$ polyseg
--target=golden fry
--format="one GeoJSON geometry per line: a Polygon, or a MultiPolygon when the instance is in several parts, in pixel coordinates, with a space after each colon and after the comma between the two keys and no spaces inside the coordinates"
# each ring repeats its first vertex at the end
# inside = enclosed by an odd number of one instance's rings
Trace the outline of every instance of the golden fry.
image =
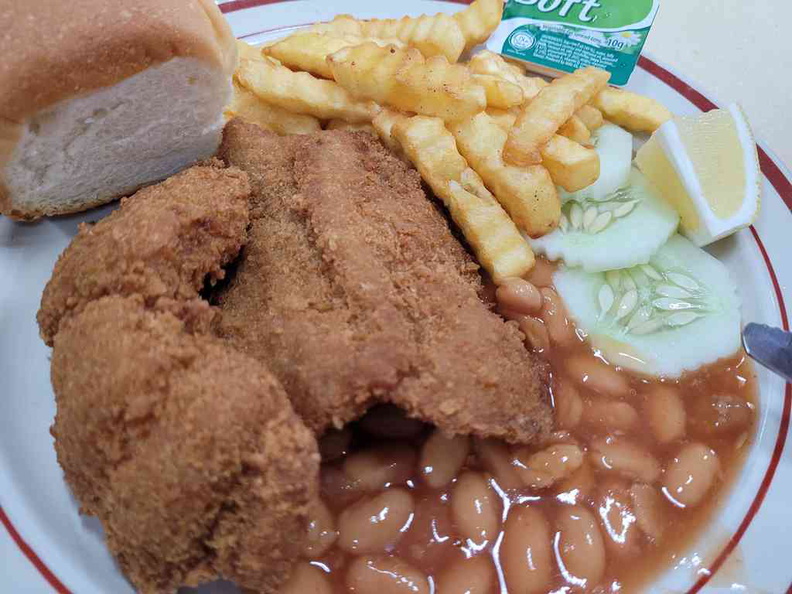
{"type": "Polygon", "coordinates": [[[507,109],[521,105],[524,99],[524,95],[521,87],[513,83],[507,81],[497,76],[491,75],[473,74],[473,80],[484,88],[486,93],[487,106],[500,109],[507,109]]]}
{"type": "Polygon", "coordinates": [[[641,132],[652,133],[664,123],[673,117],[672,113],[664,106],[654,99],[625,90],[608,87],[594,97],[592,105],[601,111],[605,119],[634,132],[641,132]]]}
{"type": "Polygon", "coordinates": [[[450,119],[468,117],[486,108],[486,94],[484,89],[474,81],[467,68],[461,65],[451,64],[441,55],[426,59],[414,48],[402,49],[391,46],[382,47],[370,42],[358,46],[345,48],[329,56],[328,61],[335,80],[355,98],[372,100],[382,105],[388,105],[403,111],[450,119]]]}
{"type": "Polygon", "coordinates": [[[315,24],[308,29],[309,31],[319,33],[331,35],[352,35],[363,36],[362,25],[362,21],[356,19],[350,15],[344,14],[340,14],[335,16],[333,20],[328,22],[315,24]]]}
{"type": "Polygon", "coordinates": [[[591,134],[589,129],[577,115],[574,115],[558,129],[558,134],[566,137],[576,142],[583,144],[589,141],[591,134]]]}
{"type": "Polygon", "coordinates": [[[518,117],[519,111],[514,109],[509,110],[505,110],[494,108],[487,108],[486,112],[497,125],[507,132],[509,131],[518,117]]]}
{"type": "MultiPolygon", "coordinates": [[[[574,192],[589,186],[598,179],[600,171],[600,163],[598,153],[593,149],[585,147],[563,136],[555,135],[541,150],[542,164],[549,172],[555,184],[562,187],[569,192],[574,192]]],[[[486,113],[490,116],[492,120],[506,132],[512,128],[517,116],[511,112],[499,110],[488,109],[486,113]]]]}
{"type": "Polygon", "coordinates": [[[548,233],[556,227],[561,214],[558,193],[549,173],[543,166],[516,167],[503,163],[502,151],[508,135],[487,113],[481,113],[472,118],[453,123],[450,128],[456,139],[460,153],[480,176],[517,225],[532,237],[539,237],[548,233]]]}
{"type": "Polygon", "coordinates": [[[499,25],[501,21],[504,4],[502,0],[475,0],[468,7],[454,15],[465,39],[465,49],[469,49],[487,40],[499,25]]]}
{"type": "Polygon", "coordinates": [[[315,78],[306,72],[293,72],[267,56],[260,61],[241,59],[235,75],[240,84],[254,93],[265,102],[293,112],[309,115],[322,119],[341,119],[351,122],[370,122],[378,111],[378,105],[369,102],[355,101],[347,91],[334,82],[315,78]]]}
{"type": "Polygon", "coordinates": [[[463,51],[465,46],[465,38],[455,19],[449,15],[442,13],[432,15],[422,15],[418,17],[410,17],[406,16],[399,19],[374,19],[361,22],[361,29],[364,36],[386,39],[395,38],[417,49],[426,57],[443,56],[451,63],[456,62],[463,51]]]}
{"type": "Polygon", "coordinates": [[[253,93],[234,81],[234,95],[231,103],[225,108],[224,113],[226,119],[237,117],[280,135],[297,134],[307,134],[321,130],[321,125],[318,119],[308,115],[296,114],[279,107],[268,104],[262,101],[253,93]]]}
{"type": "Polygon", "coordinates": [[[400,47],[404,45],[398,40],[378,40],[350,34],[329,35],[310,31],[299,31],[263,49],[263,53],[276,59],[290,69],[304,71],[323,78],[332,79],[332,73],[327,61],[327,56],[343,48],[357,45],[369,41],[382,45],[390,43],[400,47]]]}
{"type": "Polygon", "coordinates": [[[594,149],[585,147],[563,136],[556,135],[541,149],[542,163],[549,172],[555,184],[560,186],[569,192],[575,192],[591,185],[600,177],[600,162],[598,154],[594,149]]]}
{"type": "Polygon", "coordinates": [[[337,119],[333,119],[328,122],[325,129],[328,130],[362,131],[364,131],[376,136],[377,133],[371,123],[352,123],[337,119]]]}
{"type": "Polygon", "coordinates": [[[262,60],[262,48],[251,45],[241,40],[236,39],[236,42],[238,61],[243,59],[262,60]]]}
{"type": "Polygon", "coordinates": [[[592,132],[602,126],[604,119],[602,113],[594,107],[590,105],[583,105],[576,113],[576,115],[587,128],[592,132]]]}
{"type": "Polygon", "coordinates": [[[392,134],[437,196],[444,202],[456,224],[460,228],[482,265],[496,282],[511,277],[522,276],[534,266],[534,256],[530,247],[506,212],[486,189],[481,179],[458,152],[453,135],[446,129],[441,119],[420,116],[401,118],[393,125],[392,134]]]}
{"type": "Polygon", "coordinates": [[[546,87],[531,101],[525,104],[522,111],[510,133],[504,151],[504,157],[507,163],[519,165],[529,165],[541,162],[541,147],[549,141],[563,124],[572,117],[579,108],[586,104],[607,85],[610,76],[608,72],[592,67],[587,67],[557,79],[546,87]]]}
{"type": "Polygon", "coordinates": [[[403,152],[400,144],[393,138],[392,133],[393,126],[402,119],[406,119],[408,117],[396,111],[385,108],[372,120],[372,125],[377,134],[385,145],[395,153],[401,155],[403,152]]]}
{"type": "Polygon", "coordinates": [[[476,74],[497,76],[522,88],[525,101],[531,100],[545,87],[549,84],[542,78],[528,76],[517,66],[507,61],[500,55],[488,50],[482,50],[473,55],[468,64],[471,71],[476,74]]]}

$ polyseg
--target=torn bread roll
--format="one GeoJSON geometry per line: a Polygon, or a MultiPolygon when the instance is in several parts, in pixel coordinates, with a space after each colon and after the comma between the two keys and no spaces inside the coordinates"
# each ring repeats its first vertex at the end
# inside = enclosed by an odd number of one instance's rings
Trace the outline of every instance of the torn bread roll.
{"type": "Polygon", "coordinates": [[[31,220],[43,216],[78,212],[133,192],[143,185],[166,178],[196,161],[213,155],[219,143],[223,125],[223,107],[231,97],[231,79],[237,55],[232,31],[212,0],[79,0],[30,0],[10,3],[0,11],[0,157],[0,212],[12,218],[31,220]]]}

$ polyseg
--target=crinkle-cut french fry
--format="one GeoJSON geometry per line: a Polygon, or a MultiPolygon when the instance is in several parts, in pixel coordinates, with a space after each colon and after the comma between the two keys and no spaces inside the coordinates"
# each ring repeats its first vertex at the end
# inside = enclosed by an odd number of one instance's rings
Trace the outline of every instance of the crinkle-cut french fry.
{"type": "Polygon", "coordinates": [[[555,135],[541,150],[542,164],[549,172],[555,184],[560,186],[569,192],[574,192],[587,187],[592,184],[600,177],[600,162],[598,153],[594,149],[586,147],[563,136],[555,135]]]}
{"type": "Polygon", "coordinates": [[[576,115],[585,126],[592,132],[602,126],[604,119],[602,113],[594,107],[590,105],[583,105],[576,113],[576,115]]]}
{"type": "Polygon", "coordinates": [[[262,47],[254,46],[243,41],[237,39],[236,42],[238,61],[243,59],[262,60],[262,47]]]}
{"type": "Polygon", "coordinates": [[[482,112],[471,118],[452,123],[449,128],[455,137],[459,151],[469,164],[481,177],[487,187],[519,227],[532,237],[540,237],[552,231],[557,225],[561,214],[558,192],[548,171],[541,165],[518,167],[505,164],[502,157],[502,151],[508,135],[488,114],[482,112]]]}
{"type": "Polygon", "coordinates": [[[352,123],[338,119],[333,119],[328,121],[325,130],[364,131],[376,136],[377,134],[372,124],[368,123],[352,123]]]}
{"type": "Polygon", "coordinates": [[[399,19],[374,19],[361,22],[362,31],[363,35],[385,39],[393,38],[398,39],[417,49],[426,57],[440,55],[444,56],[452,63],[456,62],[463,51],[465,46],[465,38],[456,21],[452,16],[444,13],[439,13],[434,15],[422,15],[418,17],[410,17],[406,16],[399,19]]]}
{"type": "Polygon", "coordinates": [[[443,56],[435,56],[427,59],[415,48],[402,49],[391,46],[381,47],[373,43],[365,43],[357,46],[345,48],[329,56],[328,61],[336,82],[356,98],[373,100],[381,105],[387,105],[403,111],[450,119],[468,117],[486,108],[486,94],[484,89],[475,82],[465,66],[449,63],[443,56]]]}
{"type": "Polygon", "coordinates": [[[341,49],[367,42],[372,42],[384,46],[390,44],[400,47],[404,47],[404,43],[397,39],[389,40],[382,40],[349,34],[330,35],[311,31],[299,31],[264,48],[263,53],[278,60],[285,66],[293,70],[305,71],[320,77],[332,79],[332,73],[327,61],[327,56],[341,49]]]}
{"type": "Polygon", "coordinates": [[[477,74],[473,74],[473,81],[485,88],[487,102],[487,106],[502,109],[508,109],[513,107],[520,106],[523,102],[524,96],[522,88],[516,84],[507,81],[495,75],[477,74]]]}
{"type": "Polygon", "coordinates": [[[278,106],[290,111],[313,116],[322,119],[341,119],[351,122],[370,122],[379,110],[375,103],[354,100],[346,90],[333,81],[318,79],[305,72],[293,72],[273,59],[265,56],[261,61],[244,59],[240,61],[235,76],[239,83],[267,103],[278,106]]]}
{"type": "Polygon", "coordinates": [[[481,179],[459,153],[453,135],[446,129],[442,119],[422,116],[415,116],[410,118],[399,118],[392,129],[392,134],[427,183],[448,208],[452,218],[461,230],[482,265],[496,282],[511,277],[522,276],[534,266],[534,256],[530,247],[508,215],[485,187],[481,179]]]}
{"type": "Polygon", "coordinates": [[[408,117],[397,111],[386,108],[383,108],[372,121],[372,125],[380,138],[385,145],[393,151],[398,153],[402,153],[401,145],[393,138],[392,133],[393,126],[399,121],[408,117]]]}
{"type": "Polygon", "coordinates": [[[510,133],[504,149],[504,157],[506,162],[517,165],[528,165],[541,163],[541,147],[547,143],[564,123],[572,117],[579,108],[586,104],[607,85],[610,76],[609,72],[593,67],[587,67],[555,80],[541,91],[534,99],[524,105],[520,115],[510,133]]]}
{"type": "Polygon", "coordinates": [[[652,133],[664,123],[672,118],[673,114],[664,106],[656,100],[630,91],[608,87],[593,98],[592,105],[601,111],[605,119],[634,132],[652,133]]]}
{"type": "Polygon", "coordinates": [[[504,5],[503,0],[475,0],[466,8],[453,15],[463,33],[465,40],[465,49],[469,49],[487,40],[499,25],[501,21],[504,5]]]}
{"type": "MultiPolygon", "coordinates": [[[[586,147],[563,136],[555,135],[541,150],[542,164],[549,172],[555,184],[562,187],[569,192],[574,192],[589,186],[598,179],[600,172],[600,163],[598,154],[594,149],[586,147]]],[[[507,132],[511,129],[517,117],[513,112],[488,109],[486,112],[501,129],[507,132]]]]}
{"type": "Polygon", "coordinates": [[[558,134],[566,137],[576,142],[583,144],[589,141],[591,136],[591,133],[589,129],[577,115],[574,115],[558,129],[558,134]]]}
{"type": "Polygon", "coordinates": [[[234,93],[232,101],[224,110],[224,115],[228,120],[237,117],[280,135],[297,134],[309,134],[321,130],[321,124],[318,119],[309,115],[296,114],[282,108],[265,103],[249,90],[241,86],[238,82],[234,81],[234,93]]]}
{"type": "Polygon", "coordinates": [[[334,35],[344,35],[348,34],[362,36],[362,21],[356,19],[352,16],[347,14],[338,14],[331,21],[322,23],[317,23],[311,26],[308,30],[313,32],[334,35]]]}
{"type": "Polygon", "coordinates": [[[507,132],[509,131],[518,117],[519,111],[515,109],[505,110],[494,108],[487,108],[486,112],[497,125],[507,132]]]}
{"type": "Polygon", "coordinates": [[[476,74],[483,74],[497,76],[522,88],[525,102],[531,100],[545,87],[549,84],[543,78],[526,76],[520,68],[508,62],[500,55],[488,50],[483,50],[476,53],[471,59],[468,64],[471,71],[476,74]]]}

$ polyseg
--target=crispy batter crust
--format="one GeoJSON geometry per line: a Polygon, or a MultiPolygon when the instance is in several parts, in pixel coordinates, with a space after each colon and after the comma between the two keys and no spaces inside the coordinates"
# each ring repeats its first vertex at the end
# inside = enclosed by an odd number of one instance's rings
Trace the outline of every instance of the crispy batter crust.
{"type": "Polygon", "coordinates": [[[57,261],[52,277],[45,288],[37,318],[43,340],[51,346],[63,317],[80,312],[90,301],[106,295],[142,295],[149,306],[161,298],[184,300],[197,298],[207,276],[211,283],[224,276],[222,266],[235,257],[245,240],[248,215],[249,184],[244,173],[232,168],[225,168],[216,163],[193,167],[159,184],[141,190],[129,198],[122,200],[120,208],[94,225],[81,225],[79,233],[57,261]]]}
{"type": "Polygon", "coordinates": [[[267,363],[283,383],[298,413],[317,433],[356,418],[375,401],[390,401],[452,433],[471,433],[519,442],[532,442],[546,433],[552,420],[545,393],[546,369],[525,349],[515,325],[506,323],[478,299],[481,285],[475,264],[451,233],[445,220],[422,191],[418,174],[389,153],[376,139],[366,133],[332,132],[282,138],[240,121],[228,123],[219,157],[249,174],[253,190],[250,235],[234,278],[217,300],[223,312],[216,331],[238,348],[267,363]]]}
{"type": "Polygon", "coordinates": [[[60,464],[84,511],[101,519],[110,547],[130,580],[143,593],[172,592],[182,584],[192,585],[222,575],[249,589],[275,594],[304,545],[309,509],[317,488],[319,459],[315,438],[294,413],[280,384],[257,362],[211,338],[188,334],[182,321],[170,313],[146,309],[143,298],[111,296],[89,303],[79,315],[66,319],[55,339],[51,374],[59,408],[52,431],[60,464]]]}

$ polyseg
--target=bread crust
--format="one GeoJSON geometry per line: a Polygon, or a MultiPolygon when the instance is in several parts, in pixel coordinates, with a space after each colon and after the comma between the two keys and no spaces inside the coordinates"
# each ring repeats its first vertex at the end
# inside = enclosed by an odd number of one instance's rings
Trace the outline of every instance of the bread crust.
{"type": "MultiPolygon", "coordinates": [[[[16,209],[4,181],[4,170],[21,135],[22,123],[31,116],[60,102],[109,86],[176,57],[194,57],[215,66],[231,76],[235,67],[236,47],[231,29],[212,0],[69,0],[27,0],[23,2],[9,2],[0,12],[0,87],[0,212],[14,219],[31,220],[46,214],[64,214],[84,210],[96,205],[87,203],[54,213],[16,209]]],[[[108,202],[106,198],[96,204],[108,202]]]]}

